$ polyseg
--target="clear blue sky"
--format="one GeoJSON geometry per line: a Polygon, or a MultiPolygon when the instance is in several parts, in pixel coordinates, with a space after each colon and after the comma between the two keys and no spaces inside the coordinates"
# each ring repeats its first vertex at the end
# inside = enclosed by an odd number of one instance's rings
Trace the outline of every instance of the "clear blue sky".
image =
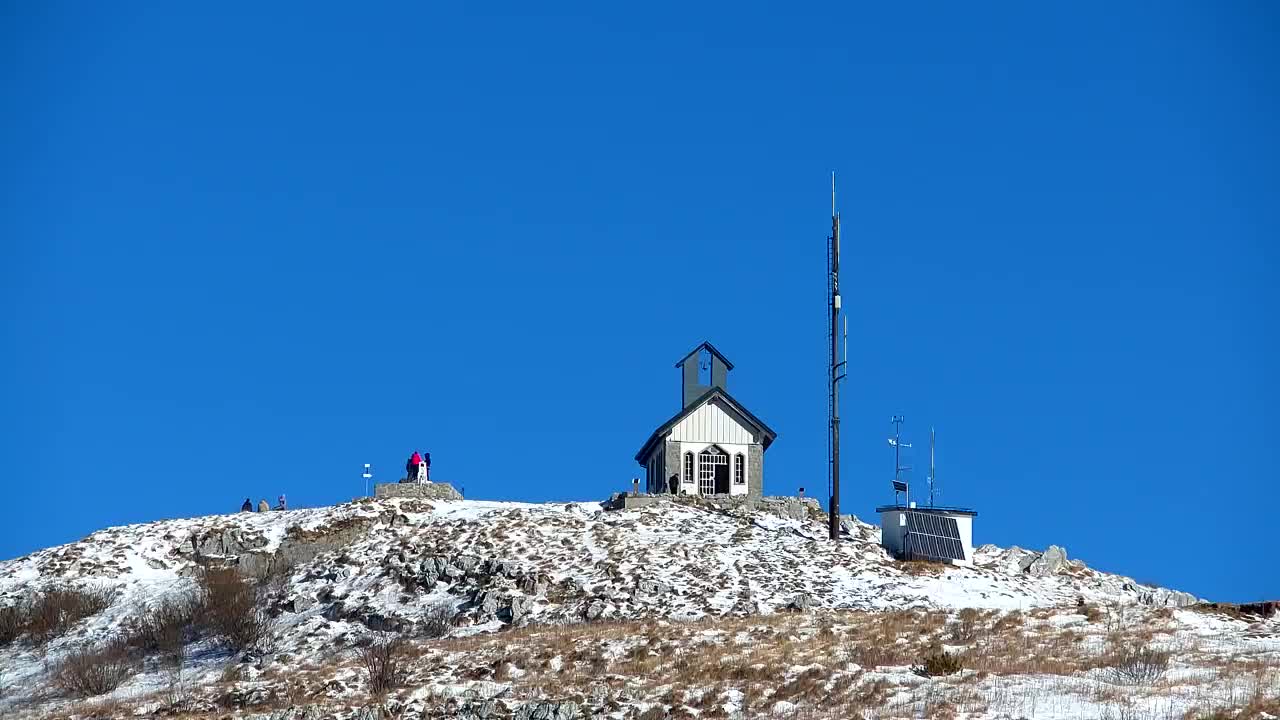
{"type": "Polygon", "coordinates": [[[885,7],[650,4],[633,14],[599,2],[551,11],[483,4],[339,4],[8,3],[0,13],[0,453],[7,501],[0,505],[0,558],[76,539],[107,525],[235,510],[247,495],[315,506],[358,496],[362,462],[392,481],[414,447],[433,452],[435,474],[480,499],[601,499],[643,472],[631,459],[651,430],[679,409],[677,359],[705,337],[736,363],[729,390],[780,433],[766,461],[766,493],[825,489],[824,278],[830,170],[839,172],[852,375],[844,393],[844,508],[865,518],[892,496],[888,417],[901,412],[917,445],[937,426],[943,501],[978,507],[975,541],[1038,548],[1057,543],[1094,566],[1226,601],[1277,597],[1277,241],[1280,237],[1280,12],[1267,3],[918,5],[885,7]]]}

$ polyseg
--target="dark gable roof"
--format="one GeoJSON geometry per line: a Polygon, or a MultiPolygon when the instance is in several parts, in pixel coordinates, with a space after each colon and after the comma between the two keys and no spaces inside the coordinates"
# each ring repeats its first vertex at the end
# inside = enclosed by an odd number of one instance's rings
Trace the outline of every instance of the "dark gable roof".
{"type": "Polygon", "coordinates": [[[704,341],[680,359],[675,365],[679,369],[689,357],[699,352],[704,348],[717,357],[725,364],[727,370],[732,370],[734,366],[727,358],[708,342],[704,341]]]}
{"type": "Polygon", "coordinates": [[[726,392],[723,388],[712,387],[653,432],[635,456],[636,461],[643,465],[643,458],[647,456],[655,444],[677,424],[703,405],[717,398],[724,400],[731,408],[740,414],[763,435],[762,447],[766,451],[778,435],[726,392]]]}

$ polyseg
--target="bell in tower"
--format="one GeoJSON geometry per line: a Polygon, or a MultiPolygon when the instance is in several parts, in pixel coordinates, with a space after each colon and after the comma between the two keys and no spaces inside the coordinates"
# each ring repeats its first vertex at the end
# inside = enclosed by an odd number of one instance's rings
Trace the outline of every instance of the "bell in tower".
{"type": "Polygon", "coordinates": [[[682,407],[688,407],[712,388],[718,388],[727,391],[727,373],[733,369],[733,364],[709,343],[704,341],[674,366],[682,370],[682,407]]]}

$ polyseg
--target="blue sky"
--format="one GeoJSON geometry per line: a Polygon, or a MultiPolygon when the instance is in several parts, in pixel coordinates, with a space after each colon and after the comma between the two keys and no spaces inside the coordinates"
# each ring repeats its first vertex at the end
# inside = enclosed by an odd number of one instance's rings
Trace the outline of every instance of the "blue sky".
{"type": "Polygon", "coordinates": [[[0,508],[0,558],[76,539],[107,525],[236,510],[246,495],[318,506],[360,495],[362,462],[390,481],[414,447],[433,452],[435,476],[464,487],[469,497],[533,500],[602,498],[643,473],[631,458],[652,429],[679,409],[677,358],[708,338],[736,364],[729,390],[780,433],[766,460],[766,493],[825,488],[824,275],[831,170],[839,172],[851,373],[844,391],[844,509],[867,519],[890,494],[889,416],[901,412],[918,447],[937,427],[942,501],[978,507],[975,541],[1038,548],[1057,543],[1094,566],[1226,601],[1280,597],[1276,552],[1277,239],[1280,235],[1279,13],[1268,4],[807,6],[648,4],[634,13],[598,3],[537,10],[488,4],[315,4],[10,3],[0,24],[0,453],[8,499],[0,508]]]}

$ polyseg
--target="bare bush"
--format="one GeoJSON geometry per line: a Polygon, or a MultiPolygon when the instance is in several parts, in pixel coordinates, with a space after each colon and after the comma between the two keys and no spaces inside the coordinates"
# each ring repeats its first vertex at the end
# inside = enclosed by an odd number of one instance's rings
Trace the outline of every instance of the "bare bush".
{"type": "Polygon", "coordinates": [[[978,624],[981,619],[981,612],[972,608],[965,608],[958,613],[956,622],[952,625],[949,640],[950,644],[959,645],[968,645],[974,643],[977,638],[979,626],[978,624]]]}
{"type": "Polygon", "coordinates": [[[74,624],[103,610],[110,606],[114,594],[111,589],[103,586],[88,586],[82,587],[67,586],[45,588],[37,592],[30,604],[25,625],[26,632],[35,644],[42,645],[66,633],[74,624]]]}
{"type": "Polygon", "coordinates": [[[357,657],[366,672],[370,694],[381,696],[392,689],[399,687],[404,683],[406,673],[401,664],[405,651],[405,642],[402,636],[393,635],[388,637],[371,641],[357,648],[357,657]]]}
{"type": "Polygon", "coordinates": [[[446,636],[456,625],[454,604],[447,600],[442,600],[433,604],[426,609],[419,624],[419,633],[425,638],[440,638],[446,636]]]}
{"type": "Polygon", "coordinates": [[[228,648],[238,651],[259,647],[268,637],[274,623],[260,603],[255,587],[234,568],[208,568],[199,575],[198,606],[194,617],[198,625],[221,640],[228,648]]]}
{"type": "Polygon", "coordinates": [[[192,594],[174,594],[166,597],[152,607],[140,607],[133,617],[126,621],[126,642],[131,646],[145,653],[158,652],[171,657],[181,658],[184,644],[195,636],[193,624],[200,609],[198,599],[192,594]]]}
{"type": "Polygon", "coordinates": [[[11,644],[26,631],[30,610],[29,606],[24,600],[12,606],[0,607],[0,647],[5,647],[11,644]]]}
{"type": "Polygon", "coordinates": [[[939,677],[954,674],[964,668],[959,655],[950,654],[940,650],[935,650],[929,652],[922,657],[920,663],[912,666],[912,672],[923,677],[939,677]]]}
{"type": "Polygon", "coordinates": [[[128,646],[120,640],[114,640],[104,645],[79,649],[71,652],[52,668],[50,678],[56,688],[77,697],[91,697],[111,692],[137,673],[139,664],[130,654],[128,646]]]}
{"type": "Polygon", "coordinates": [[[1145,684],[1154,682],[1164,675],[1168,668],[1171,653],[1157,650],[1145,645],[1130,645],[1118,649],[1107,659],[1116,680],[1126,684],[1145,684]]]}

